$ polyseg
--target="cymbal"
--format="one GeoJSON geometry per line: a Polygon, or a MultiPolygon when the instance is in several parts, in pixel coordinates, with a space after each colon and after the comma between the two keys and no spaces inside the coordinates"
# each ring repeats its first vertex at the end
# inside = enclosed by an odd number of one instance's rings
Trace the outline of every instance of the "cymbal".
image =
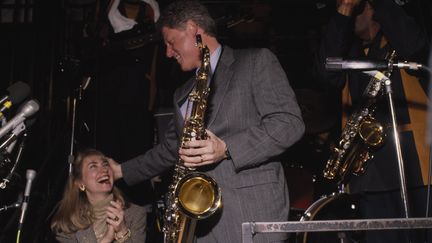
{"type": "Polygon", "coordinates": [[[305,124],[305,134],[315,134],[325,132],[330,130],[336,123],[337,119],[337,112],[334,111],[338,109],[330,101],[330,97],[323,92],[315,90],[309,89],[298,89],[294,91],[297,97],[297,100],[301,110],[303,119],[305,124]]]}

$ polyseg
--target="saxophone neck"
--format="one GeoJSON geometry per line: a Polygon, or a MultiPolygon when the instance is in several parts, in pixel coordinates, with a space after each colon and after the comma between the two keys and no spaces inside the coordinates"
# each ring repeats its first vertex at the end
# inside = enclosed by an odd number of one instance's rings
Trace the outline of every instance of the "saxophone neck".
{"type": "Polygon", "coordinates": [[[210,51],[208,47],[208,46],[203,43],[202,38],[200,34],[196,34],[196,45],[199,49],[201,56],[201,65],[197,73],[197,79],[200,80],[206,80],[208,79],[208,75],[210,71],[210,51]]]}

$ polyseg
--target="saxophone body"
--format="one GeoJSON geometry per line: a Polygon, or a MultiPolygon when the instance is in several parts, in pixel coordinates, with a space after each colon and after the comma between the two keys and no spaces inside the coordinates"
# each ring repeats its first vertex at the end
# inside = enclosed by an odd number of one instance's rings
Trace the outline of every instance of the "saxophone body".
{"type": "MultiPolygon", "coordinates": [[[[163,219],[164,223],[163,230],[165,243],[188,243],[193,241],[196,224],[197,220],[203,219],[208,217],[215,213],[221,206],[221,191],[214,179],[206,174],[184,166],[180,157],[174,169],[173,179],[168,188],[168,192],[166,196],[166,209],[163,219]]],[[[208,87],[208,82],[210,71],[210,55],[208,47],[202,44],[201,36],[197,34],[197,44],[201,54],[201,66],[196,76],[196,82],[194,90],[189,95],[187,102],[192,102],[190,116],[185,121],[181,142],[182,147],[187,141],[198,140],[205,140],[208,136],[205,130],[204,118],[207,105],[207,100],[210,90],[208,87]]]]}
{"type": "MultiPolygon", "coordinates": [[[[371,78],[363,94],[364,101],[356,111],[352,113],[342,131],[340,140],[331,150],[330,155],[323,173],[324,178],[336,181],[340,184],[346,184],[352,175],[361,176],[366,170],[368,161],[373,158],[372,151],[382,146],[385,139],[385,133],[384,128],[374,117],[374,113],[377,101],[382,95],[383,91],[383,82],[376,78],[371,78]]],[[[394,51],[385,58],[392,63],[396,55],[394,51]]],[[[389,77],[391,74],[391,69],[383,73],[389,77]]]]}

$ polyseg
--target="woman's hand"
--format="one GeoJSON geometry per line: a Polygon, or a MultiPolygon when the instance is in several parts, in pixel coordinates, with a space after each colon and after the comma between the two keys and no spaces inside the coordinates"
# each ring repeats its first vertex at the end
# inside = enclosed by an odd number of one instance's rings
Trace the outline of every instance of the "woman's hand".
{"type": "Polygon", "coordinates": [[[123,205],[118,201],[111,201],[109,206],[107,208],[107,223],[113,227],[115,233],[117,233],[121,235],[126,233],[128,229],[125,223],[123,205]]]}
{"type": "Polygon", "coordinates": [[[113,226],[108,224],[108,229],[103,238],[101,239],[99,243],[110,243],[114,241],[115,237],[115,233],[114,228],[113,226]]]}

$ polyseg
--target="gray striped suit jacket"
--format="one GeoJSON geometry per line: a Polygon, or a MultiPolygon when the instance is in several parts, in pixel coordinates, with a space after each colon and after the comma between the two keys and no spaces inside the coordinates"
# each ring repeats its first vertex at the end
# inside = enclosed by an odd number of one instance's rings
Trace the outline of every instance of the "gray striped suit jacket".
{"type": "MultiPolygon", "coordinates": [[[[206,127],[226,142],[232,158],[211,166],[199,168],[214,178],[221,188],[223,207],[217,214],[199,222],[197,228],[197,242],[241,242],[241,223],[252,221],[284,221],[288,220],[289,204],[288,191],[282,166],[276,157],[302,137],[304,126],[294,92],[290,86],[285,73],[275,55],[266,49],[256,49],[234,50],[225,45],[213,76],[207,110],[206,127]]],[[[130,185],[152,177],[173,166],[178,160],[178,149],[183,123],[183,119],[179,108],[195,84],[190,80],[177,90],[174,95],[175,114],[163,141],[147,153],[121,164],[124,180],[130,185]]],[[[254,242],[276,242],[286,239],[286,234],[257,235],[254,242]]]]}

